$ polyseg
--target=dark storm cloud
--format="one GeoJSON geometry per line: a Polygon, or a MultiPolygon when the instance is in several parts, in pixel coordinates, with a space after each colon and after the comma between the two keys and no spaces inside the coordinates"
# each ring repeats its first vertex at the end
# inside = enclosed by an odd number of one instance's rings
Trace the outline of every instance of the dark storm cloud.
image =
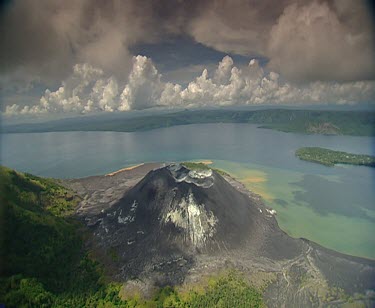
{"type": "Polygon", "coordinates": [[[131,62],[131,56],[128,51],[129,47],[139,42],[154,42],[172,34],[179,34],[191,15],[203,5],[198,5],[193,1],[180,2],[170,1],[107,1],[69,0],[65,1],[45,0],[26,0],[24,1],[14,1],[3,7],[0,23],[0,68],[2,74],[10,74],[17,73],[19,69],[26,75],[39,76],[46,79],[55,78],[59,79],[71,70],[71,66],[79,62],[86,62],[100,67],[119,76],[126,76],[131,62]]]}
{"type": "MultiPolygon", "coordinates": [[[[209,65],[214,63],[215,65],[224,58],[229,52],[221,52],[197,42],[186,36],[184,37],[176,37],[157,43],[138,44],[130,48],[131,53],[136,54],[141,54],[151,58],[155,64],[162,73],[166,71],[174,70],[193,65],[209,65]]],[[[238,65],[247,65],[253,57],[239,55],[229,53],[229,54],[238,65]]],[[[262,64],[266,63],[267,59],[261,58],[262,64]]]]}
{"type": "Polygon", "coordinates": [[[200,1],[144,0],[21,0],[8,2],[1,6],[0,19],[0,70],[1,110],[7,114],[20,114],[66,112],[121,111],[148,108],[155,106],[185,106],[281,103],[312,103],[331,102],[340,104],[373,102],[375,95],[375,69],[373,17],[369,2],[362,0],[262,0],[204,0],[200,1]],[[42,87],[39,102],[35,102],[35,92],[42,87]]]}
{"type": "Polygon", "coordinates": [[[319,79],[344,80],[373,79],[375,70],[374,57],[374,40],[368,3],[364,1],[339,0],[335,1],[310,1],[290,0],[270,1],[241,0],[191,1],[148,0],[126,1],[74,0],[60,1],[42,0],[36,1],[27,0],[13,2],[3,7],[0,23],[0,64],[1,72],[9,77],[20,70],[23,74],[48,80],[58,79],[65,75],[76,62],[86,62],[99,67],[119,77],[127,76],[132,56],[128,49],[138,43],[153,43],[165,40],[172,36],[188,35],[198,42],[222,52],[251,56],[257,55],[271,59],[268,66],[289,78],[297,80],[315,80],[319,79]]]}
{"type": "Polygon", "coordinates": [[[195,18],[190,27],[190,33],[198,41],[222,51],[236,52],[244,55],[258,53],[270,58],[269,67],[289,78],[296,80],[346,80],[373,79],[375,70],[374,43],[374,35],[371,18],[367,2],[363,1],[338,0],[333,1],[216,1],[205,11],[195,18]]]}

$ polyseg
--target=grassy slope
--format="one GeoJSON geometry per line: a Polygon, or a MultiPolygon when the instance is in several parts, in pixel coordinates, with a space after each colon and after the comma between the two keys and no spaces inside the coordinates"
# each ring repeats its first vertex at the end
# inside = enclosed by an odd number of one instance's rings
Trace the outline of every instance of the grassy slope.
{"type": "Polygon", "coordinates": [[[122,285],[114,283],[105,283],[100,266],[89,257],[83,247],[81,226],[69,216],[79,200],[71,192],[60,186],[54,180],[41,178],[19,172],[0,166],[0,195],[1,201],[0,224],[1,245],[0,254],[0,303],[4,303],[9,307],[149,307],[203,307],[231,306],[262,307],[262,296],[257,290],[246,284],[242,278],[232,274],[214,279],[200,291],[193,289],[186,293],[181,293],[173,288],[167,287],[160,290],[153,299],[146,301],[138,298],[122,299],[118,296],[122,285]]]}
{"type": "Polygon", "coordinates": [[[317,147],[305,147],[297,150],[296,152],[296,156],[303,160],[319,163],[328,166],[333,166],[336,164],[341,164],[362,165],[366,166],[375,167],[375,156],[353,154],[339,151],[335,151],[323,148],[317,147]]]}
{"type": "Polygon", "coordinates": [[[7,126],[3,128],[3,132],[15,133],[20,132],[72,131],[121,131],[126,132],[143,131],[179,125],[206,123],[247,123],[258,124],[265,128],[269,128],[289,132],[328,134],[357,135],[369,136],[375,134],[375,112],[351,111],[323,111],[301,110],[275,109],[268,110],[248,111],[213,110],[185,111],[167,114],[150,116],[141,116],[132,118],[114,119],[109,120],[103,119],[98,119],[90,120],[90,118],[66,121],[62,120],[36,124],[24,124],[7,126]]]}

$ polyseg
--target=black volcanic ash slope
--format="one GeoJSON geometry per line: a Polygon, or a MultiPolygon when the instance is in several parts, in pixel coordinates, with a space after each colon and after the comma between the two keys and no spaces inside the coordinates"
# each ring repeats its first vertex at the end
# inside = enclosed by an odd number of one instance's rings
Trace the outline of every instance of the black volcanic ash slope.
{"type": "MultiPolygon", "coordinates": [[[[196,170],[177,164],[171,164],[151,171],[133,187],[125,191],[121,199],[115,198],[118,194],[110,202],[111,206],[98,215],[91,216],[90,208],[86,208],[78,215],[84,218],[94,235],[90,243],[106,266],[106,271],[111,277],[121,281],[141,282],[142,290],[157,285],[174,285],[197,279],[220,269],[235,268],[258,280],[262,276],[273,277],[265,292],[266,303],[271,307],[319,307],[332,302],[336,304],[345,302],[349,295],[369,306],[374,303],[375,275],[375,261],[344,255],[322,247],[307,240],[291,238],[279,228],[272,210],[266,208],[263,203],[233,179],[222,176],[212,169],[196,170]]],[[[104,206],[108,205],[99,198],[97,202],[104,206]]],[[[95,206],[89,199],[84,202],[95,206]]],[[[122,186],[120,173],[118,185],[122,186]]]]}
{"type": "Polygon", "coordinates": [[[100,246],[113,255],[123,266],[119,277],[137,276],[143,271],[152,270],[159,266],[176,264],[180,271],[190,266],[195,254],[217,255],[245,247],[248,253],[264,256],[274,259],[292,258],[300,252],[300,242],[289,237],[278,228],[276,221],[270,211],[234,188],[219,174],[212,170],[190,170],[177,164],[150,171],[140,182],[127,192],[121,200],[107,211],[101,215],[95,227],[95,234],[100,246]]]}

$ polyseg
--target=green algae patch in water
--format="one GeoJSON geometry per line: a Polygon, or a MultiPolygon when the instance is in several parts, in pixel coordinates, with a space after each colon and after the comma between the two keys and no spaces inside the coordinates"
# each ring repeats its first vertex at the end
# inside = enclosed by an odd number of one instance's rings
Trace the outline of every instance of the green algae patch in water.
{"type": "Polygon", "coordinates": [[[291,236],[298,238],[302,237],[313,241],[323,246],[346,254],[375,259],[375,239],[373,235],[375,231],[374,217],[375,213],[369,206],[363,207],[360,202],[356,203],[345,202],[348,197],[344,194],[340,195],[342,190],[347,189],[344,181],[337,175],[309,175],[277,168],[272,168],[260,165],[239,163],[215,160],[211,166],[224,170],[241,182],[250,190],[260,195],[263,199],[266,205],[276,210],[276,218],[281,228],[291,236]],[[311,190],[314,190],[313,197],[309,198],[311,190]],[[321,200],[319,196],[317,190],[321,190],[321,200]]]}

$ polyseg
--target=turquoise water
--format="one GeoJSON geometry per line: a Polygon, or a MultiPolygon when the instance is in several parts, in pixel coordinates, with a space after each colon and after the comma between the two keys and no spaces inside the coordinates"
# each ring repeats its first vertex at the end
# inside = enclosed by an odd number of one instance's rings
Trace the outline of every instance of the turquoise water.
{"type": "Polygon", "coordinates": [[[375,169],[366,167],[350,166],[337,166],[333,168],[299,160],[293,155],[296,149],[303,146],[318,146],[355,153],[374,154],[375,138],[365,137],[308,135],[280,132],[257,128],[253,125],[243,124],[205,124],[172,127],[145,132],[124,133],[118,132],[66,132],[56,133],[10,134],[1,135],[1,163],[9,167],[43,176],[62,178],[74,178],[107,173],[127,166],[144,162],[197,160],[204,159],[213,161],[214,165],[231,173],[253,190],[262,195],[266,203],[277,211],[277,218],[281,227],[292,236],[308,238],[330,248],[346,253],[375,259],[375,189],[375,169]]]}

